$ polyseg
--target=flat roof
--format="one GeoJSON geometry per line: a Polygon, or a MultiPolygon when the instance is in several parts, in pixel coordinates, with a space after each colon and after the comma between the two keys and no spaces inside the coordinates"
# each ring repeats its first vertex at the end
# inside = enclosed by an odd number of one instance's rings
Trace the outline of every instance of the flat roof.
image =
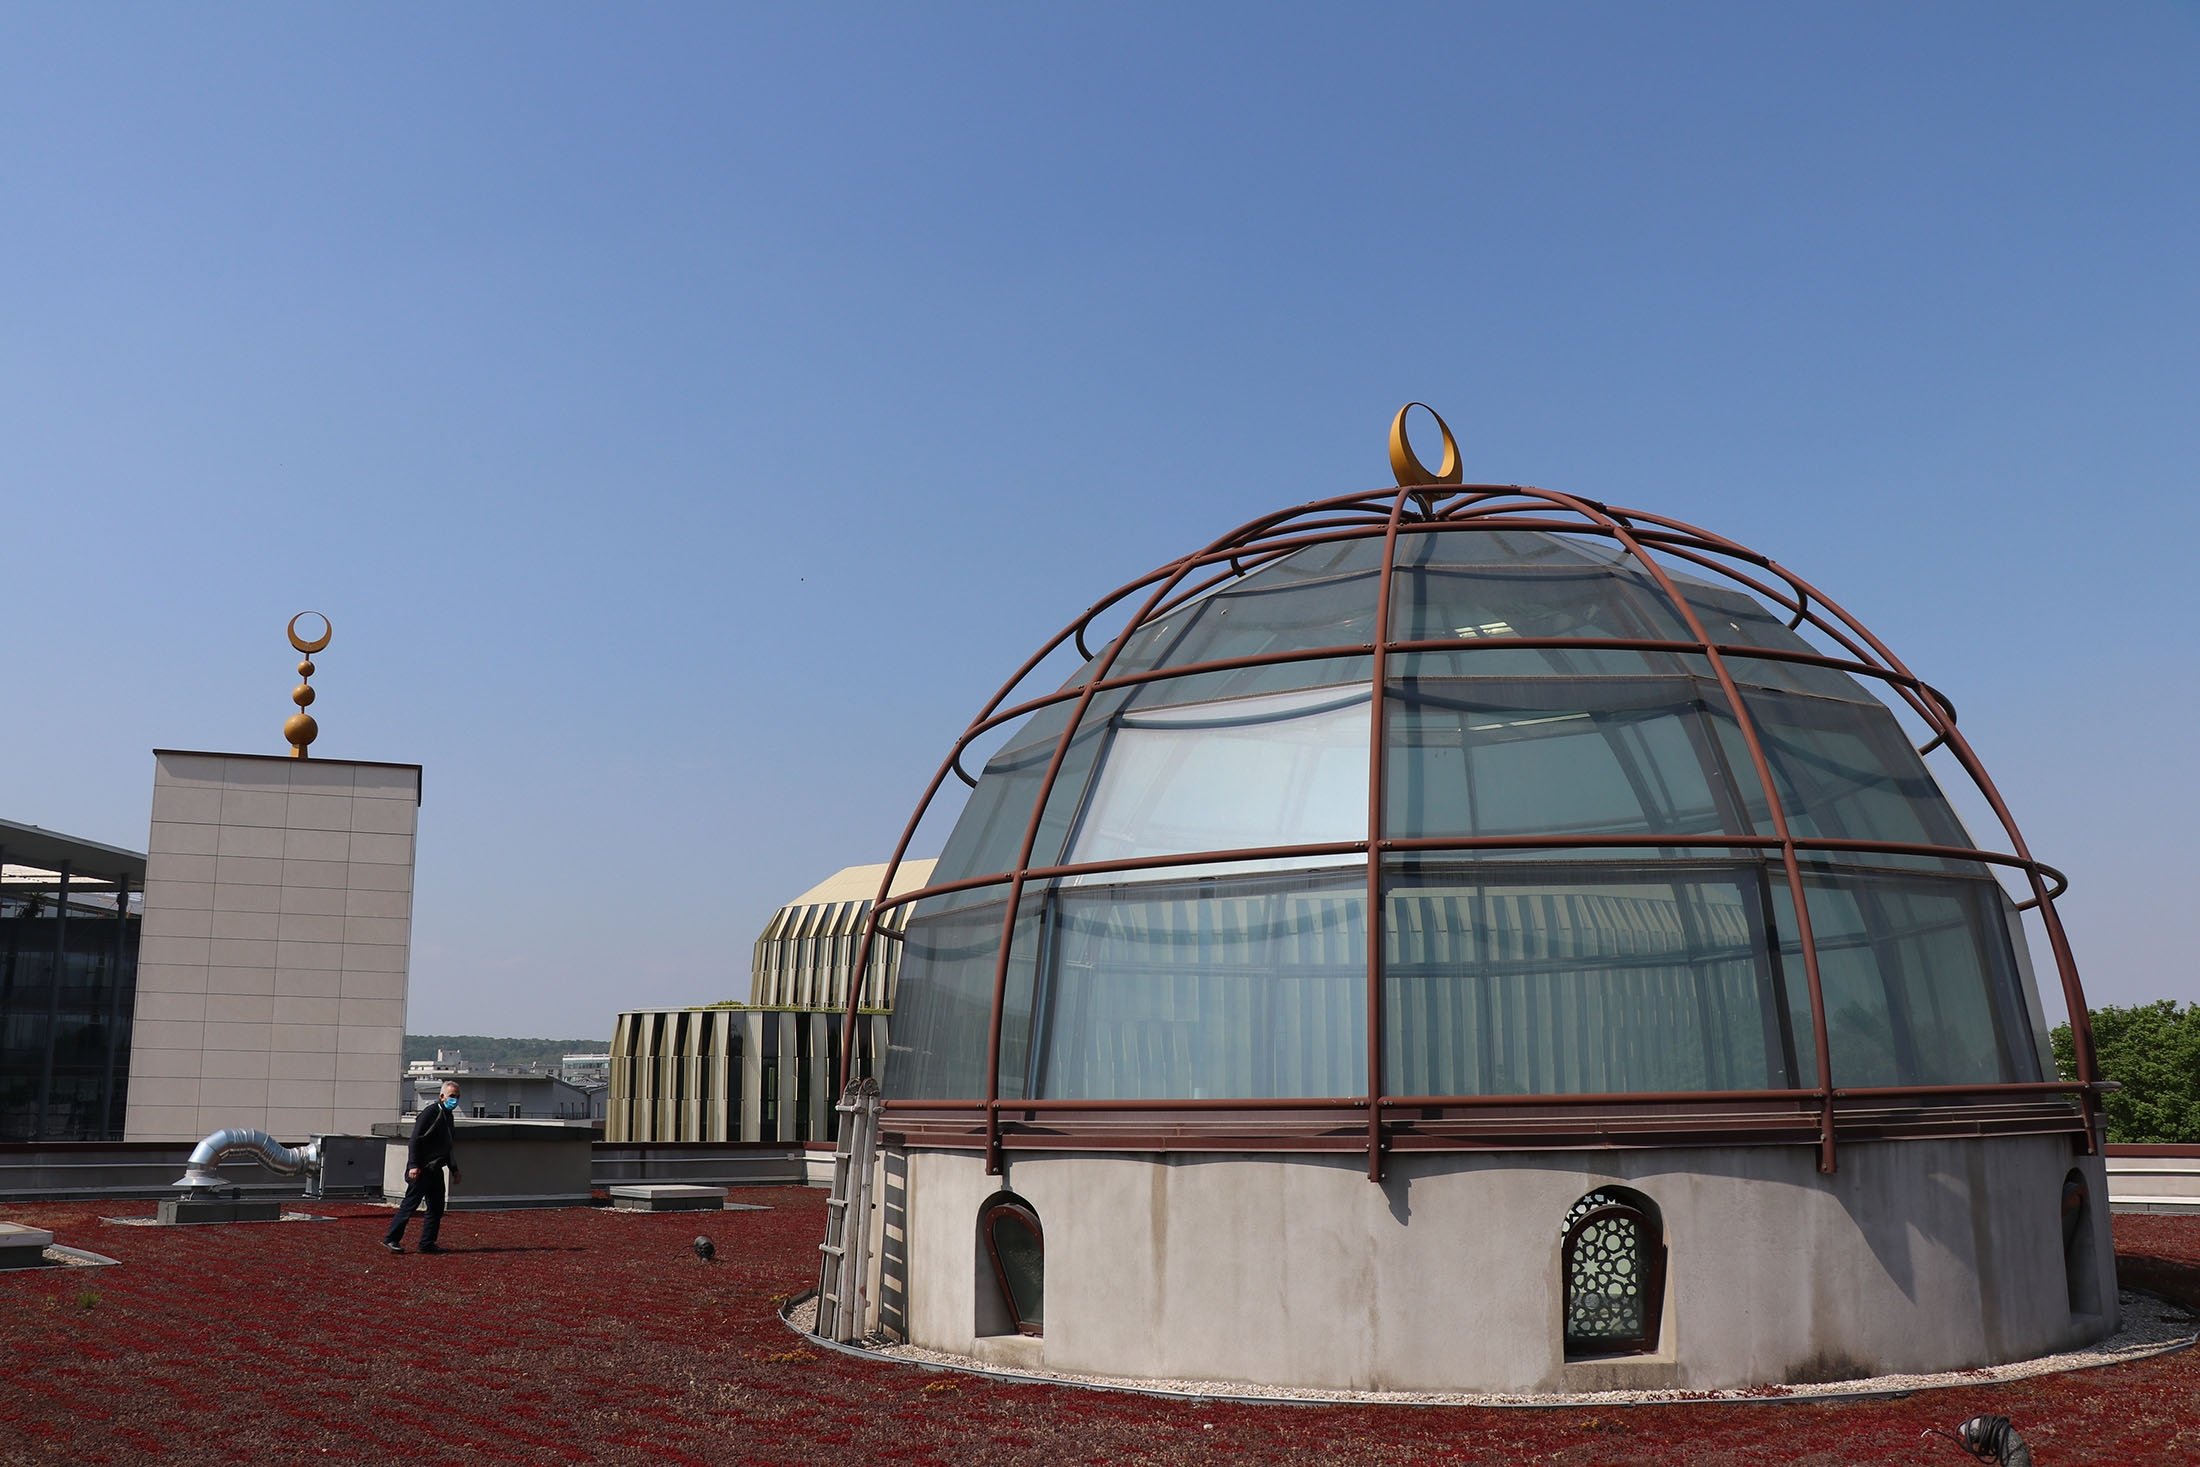
{"type": "MultiPolygon", "coordinates": [[[[879,884],[886,870],[886,862],[843,868],[784,905],[791,906],[815,905],[854,901],[868,901],[877,897],[879,884]]],[[[922,885],[931,877],[937,858],[905,859],[897,870],[889,895],[897,895],[922,885]]]]}
{"type": "Polygon", "coordinates": [[[8,867],[29,868],[27,873],[7,878],[11,886],[38,886],[55,884],[48,878],[29,873],[43,872],[55,877],[65,863],[70,868],[72,885],[80,881],[110,884],[124,878],[141,889],[146,875],[146,854],[26,824],[0,819],[0,856],[8,867]]]}
{"type": "MultiPolygon", "coordinates": [[[[266,754],[250,752],[168,748],[156,748],[151,751],[156,756],[171,755],[278,762],[288,764],[298,762],[329,764],[346,764],[368,767],[412,770],[424,782],[423,766],[416,763],[309,756],[301,762],[296,754],[266,754]]],[[[424,802],[424,789],[416,789],[416,805],[424,802]]]]}

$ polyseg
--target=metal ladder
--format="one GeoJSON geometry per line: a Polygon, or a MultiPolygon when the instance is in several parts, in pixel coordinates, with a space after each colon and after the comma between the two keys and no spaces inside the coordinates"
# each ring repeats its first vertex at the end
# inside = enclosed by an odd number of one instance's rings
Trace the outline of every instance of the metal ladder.
{"type": "Polygon", "coordinates": [[[820,1245],[821,1265],[815,1333],[821,1338],[842,1343],[859,1339],[866,1333],[872,1190],[881,1095],[876,1079],[865,1077],[848,1086],[835,1108],[839,1118],[825,1239],[820,1245]]]}

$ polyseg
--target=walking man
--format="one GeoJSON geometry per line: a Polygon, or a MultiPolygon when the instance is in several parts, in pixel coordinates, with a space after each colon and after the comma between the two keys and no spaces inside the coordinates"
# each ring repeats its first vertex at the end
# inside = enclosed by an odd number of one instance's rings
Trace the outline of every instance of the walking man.
{"type": "Polygon", "coordinates": [[[455,1113],[459,1105],[460,1087],[456,1080],[443,1082],[437,1101],[422,1109],[416,1120],[408,1150],[405,1194],[382,1244],[393,1253],[404,1252],[402,1238],[411,1216],[425,1203],[425,1217],[418,1251],[431,1254],[445,1251],[436,1242],[447,1199],[446,1169],[452,1182],[462,1178],[453,1160],[455,1113]]]}

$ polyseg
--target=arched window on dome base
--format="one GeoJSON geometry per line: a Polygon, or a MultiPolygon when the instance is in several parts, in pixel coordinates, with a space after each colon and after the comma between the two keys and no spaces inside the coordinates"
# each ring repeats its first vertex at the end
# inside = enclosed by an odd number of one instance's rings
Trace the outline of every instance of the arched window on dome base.
{"type": "Polygon", "coordinates": [[[1029,1203],[1011,1192],[999,1192],[988,1198],[979,1210],[978,1229],[979,1277],[977,1283],[977,1315],[974,1332],[981,1337],[1014,1334],[1037,1337],[1043,1333],[1044,1239],[1039,1217],[1029,1203]]]}
{"type": "Polygon", "coordinates": [[[2082,1173],[2074,1167],[2067,1175],[2061,1189],[2059,1206],[2068,1309],[2072,1316],[2090,1316],[2100,1313],[2099,1274],[2090,1190],[2082,1173]]]}
{"type": "Polygon", "coordinates": [[[1560,1258],[1564,1309],[1564,1356],[1569,1361],[1655,1352],[1658,1346],[1665,1281],[1666,1249],[1659,1212],[1648,1198],[1627,1188],[1607,1187],[1587,1193],[1572,1206],[1565,1220],[1560,1258]]]}

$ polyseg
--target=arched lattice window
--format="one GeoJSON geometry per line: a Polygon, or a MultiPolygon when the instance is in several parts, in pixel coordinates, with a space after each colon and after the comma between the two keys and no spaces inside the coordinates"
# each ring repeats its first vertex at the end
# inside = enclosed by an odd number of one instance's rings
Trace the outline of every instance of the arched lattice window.
{"type": "Polygon", "coordinates": [[[1019,1335],[1040,1336],[1043,1328],[1043,1233],[1037,1213],[1024,1201],[1009,1194],[998,1194],[981,1212],[980,1229],[982,1243],[1010,1321],[1019,1335]]]}
{"type": "Polygon", "coordinates": [[[1665,1245],[1656,1207],[1646,1198],[1624,1188],[1603,1188],[1585,1195],[1571,1207],[1564,1222],[1561,1262],[1565,1304],[1564,1346],[1567,1359],[1653,1351],[1657,1348],[1665,1269],[1665,1245]]]}

